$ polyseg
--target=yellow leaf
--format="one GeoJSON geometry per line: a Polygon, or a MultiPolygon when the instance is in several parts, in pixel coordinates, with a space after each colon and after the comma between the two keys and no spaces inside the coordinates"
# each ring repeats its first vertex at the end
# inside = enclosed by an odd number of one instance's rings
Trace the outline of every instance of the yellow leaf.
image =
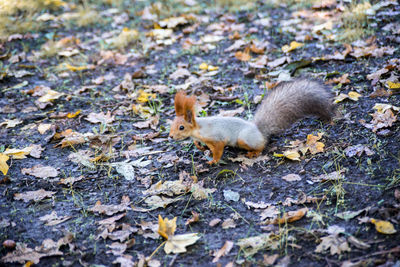
{"type": "Polygon", "coordinates": [[[163,237],[168,240],[171,236],[172,237],[176,229],[176,223],[177,217],[175,217],[171,220],[170,220],[167,218],[163,219],[160,214],[159,217],[159,224],[158,233],[163,237]]]}
{"type": "Polygon", "coordinates": [[[352,91],[348,93],[348,97],[352,100],[354,101],[358,101],[359,97],[363,96],[362,95],[356,92],[352,91]]]}
{"type": "Polygon", "coordinates": [[[81,110],[79,110],[74,113],[69,113],[67,114],[67,118],[73,118],[80,114],[81,112],[81,110]]]}
{"type": "Polygon", "coordinates": [[[6,162],[9,158],[8,156],[2,153],[0,153],[0,171],[5,175],[7,174],[9,167],[6,162]]]}
{"type": "Polygon", "coordinates": [[[400,89],[400,83],[396,83],[389,81],[387,83],[390,89],[400,89]]]}
{"type": "Polygon", "coordinates": [[[373,109],[377,110],[377,112],[381,113],[385,113],[388,109],[392,109],[396,111],[400,111],[400,108],[399,107],[388,104],[380,103],[378,103],[374,105],[373,109]]]}
{"type": "Polygon", "coordinates": [[[284,151],[283,154],[285,157],[291,160],[301,161],[300,160],[300,155],[297,150],[286,150],[288,151],[284,151]]]}
{"type": "Polygon", "coordinates": [[[371,219],[370,222],[376,225],[375,226],[375,227],[378,232],[384,234],[393,234],[397,232],[394,227],[393,224],[387,221],[371,219]]]}
{"type": "Polygon", "coordinates": [[[283,217],[278,217],[274,219],[268,220],[265,221],[264,224],[283,224],[287,222],[289,223],[292,222],[299,220],[308,212],[308,208],[301,208],[301,209],[293,211],[286,212],[281,216],[283,217]]]}
{"type": "Polygon", "coordinates": [[[290,52],[291,51],[295,49],[303,46],[305,44],[301,43],[294,41],[293,41],[290,43],[290,47],[289,45],[285,45],[281,48],[284,53],[290,52]]]}
{"type": "Polygon", "coordinates": [[[219,69],[219,67],[217,66],[209,65],[208,67],[208,71],[214,71],[219,69]]]}
{"type": "Polygon", "coordinates": [[[335,97],[335,101],[333,102],[337,103],[341,102],[349,97],[347,94],[341,93],[339,95],[335,97]]]}
{"type": "Polygon", "coordinates": [[[13,159],[22,159],[26,158],[26,155],[30,154],[31,150],[32,152],[33,147],[27,147],[23,149],[10,149],[8,148],[2,153],[9,156],[12,156],[13,159]]]}
{"type": "Polygon", "coordinates": [[[80,71],[89,69],[93,69],[94,67],[93,65],[77,66],[69,65],[71,64],[66,63],[65,66],[68,70],[76,72],[76,71],[80,71]]]}
{"type": "Polygon", "coordinates": [[[276,157],[284,157],[284,154],[281,154],[274,152],[273,156],[276,157]]]}
{"type": "Polygon", "coordinates": [[[145,103],[149,101],[150,98],[154,99],[156,98],[156,94],[154,93],[147,93],[142,90],[139,90],[139,96],[137,98],[137,102],[141,103],[145,103]]]}
{"type": "Polygon", "coordinates": [[[49,102],[53,100],[57,99],[63,95],[63,93],[60,93],[51,89],[47,91],[45,95],[41,96],[38,100],[40,102],[49,102]]]}
{"type": "Polygon", "coordinates": [[[208,64],[204,62],[199,65],[199,69],[203,70],[207,70],[208,68],[208,64]]]}

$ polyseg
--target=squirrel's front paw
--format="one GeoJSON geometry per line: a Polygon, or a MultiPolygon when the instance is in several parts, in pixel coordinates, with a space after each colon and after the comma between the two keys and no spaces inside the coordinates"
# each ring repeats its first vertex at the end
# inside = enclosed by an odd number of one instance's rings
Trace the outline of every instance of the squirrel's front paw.
{"type": "Polygon", "coordinates": [[[215,160],[210,160],[212,161],[208,161],[207,164],[212,165],[212,164],[216,164],[218,162],[215,160]]]}

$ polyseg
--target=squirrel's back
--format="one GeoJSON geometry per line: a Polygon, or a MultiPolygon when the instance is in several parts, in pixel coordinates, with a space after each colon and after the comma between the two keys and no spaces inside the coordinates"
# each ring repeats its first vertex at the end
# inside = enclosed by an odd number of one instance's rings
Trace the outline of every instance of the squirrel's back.
{"type": "Polygon", "coordinates": [[[324,120],[329,121],[333,115],[334,108],[332,96],[327,86],[317,81],[303,78],[292,81],[282,83],[268,93],[260,105],[254,116],[254,122],[267,139],[272,134],[276,134],[281,132],[298,120],[304,117],[313,116],[319,117],[324,120]]]}

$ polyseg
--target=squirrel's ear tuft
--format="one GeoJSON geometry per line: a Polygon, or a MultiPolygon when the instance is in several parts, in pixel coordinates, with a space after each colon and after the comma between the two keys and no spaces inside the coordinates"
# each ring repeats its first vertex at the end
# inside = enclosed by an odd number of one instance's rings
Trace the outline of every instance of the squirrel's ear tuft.
{"type": "Polygon", "coordinates": [[[175,111],[177,116],[184,116],[185,112],[185,103],[187,96],[186,98],[186,94],[184,91],[180,91],[176,93],[174,101],[175,105],[175,111]]]}
{"type": "Polygon", "coordinates": [[[192,97],[186,97],[185,102],[184,108],[185,114],[184,112],[184,117],[186,121],[192,124],[195,124],[195,113],[196,97],[194,96],[190,96],[192,97]]]}

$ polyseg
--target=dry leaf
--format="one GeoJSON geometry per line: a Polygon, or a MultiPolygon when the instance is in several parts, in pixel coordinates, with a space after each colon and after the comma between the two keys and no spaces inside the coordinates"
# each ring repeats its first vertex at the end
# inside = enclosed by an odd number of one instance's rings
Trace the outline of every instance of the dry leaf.
{"type": "Polygon", "coordinates": [[[307,139],[306,144],[311,154],[313,154],[322,153],[324,150],[324,146],[325,146],[322,142],[318,142],[322,137],[323,134],[322,133],[318,133],[317,137],[311,134],[307,135],[307,139]]]}
{"type": "Polygon", "coordinates": [[[25,159],[27,155],[29,155],[33,149],[34,148],[30,146],[22,149],[12,149],[8,148],[2,153],[5,155],[9,156],[14,159],[25,159]]]}
{"type": "Polygon", "coordinates": [[[37,202],[45,198],[47,198],[53,196],[57,192],[47,191],[43,189],[39,189],[41,190],[33,191],[27,191],[23,193],[18,193],[14,194],[14,199],[19,200],[23,200],[24,202],[28,202],[32,200],[35,202],[37,202]]]}
{"type": "Polygon", "coordinates": [[[279,217],[271,220],[267,220],[262,223],[263,224],[283,224],[293,222],[299,220],[307,213],[308,209],[309,208],[304,208],[294,211],[285,212],[282,217],[279,217]]]}
{"type": "Polygon", "coordinates": [[[201,237],[196,233],[190,233],[192,234],[187,234],[175,235],[169,238],[165,244],[164,249],[165,253],[169,254],[170,253],[182,253],[186,252],[186,247],[195,243],[201,237]]]}
{"type": "Polygon", "coordinates": [[[34,176],[38,178],[44,178],[57,177],[58,173],[58,171],[54,168],[50,166],[43,166],[39,164],[40,165],[36,165],[30,168],[23,168],[21,171],[22,174],[26,174],[34,176]]]}
{"type": "Polygon", "coordinates": [[[374,224],[376,229],[379,233],[386,234],[394,234],[397,232],[394,227],[392,223],[388,221],[378,220],[372,218],[371,220],[370,218],[370,222],[374,224]]]}
{"type": "Polygon", "coordinates": [[[322,242],[316,247],[315,252],[320,253],[327,251],[325,250],[330,250],[330,254],[333,255],[337,254],[339,255],[343,252],[347,251],[351,251],[351,250],[346,240],[347,239],[343,237],[339,237],[338,234],[334,234],[323,237],[322,238],[322,242]]]}
{"type": "Polygon", "coordinates": [[[119,212],[123,212],[130,209],[130,207],[129,207],[131,203],[129,197],[127,196],[122,196],[121,203],[122,204],[112,205],[104,205],[99,201],[97,201],[93,207],[88,209],[90,211],[95,212],[93,213],[105,214],[109,216],[119,212]]]}
{"type": "Polygon", "coordinates": [[[109,110],[106,115],[102,112],[98,113],[92,112],[84,119],[92,123],[96,123],[109,124],[113,122],[114,120],[114,116],[111,116],[111,112],[109,110]]]}
{"type": "Polygon", "coordinates": [[[188,225],[199,221],[199,218],[200,214],[194,211],[192,211],[192,217],[186,221],[185,225],[188,225]]]}
{"type": "Polygon", "coordinates": [[[277,237],[272,233],[267,233],[265,234],[260,234],[262,235],[247,238],[239,239],[237,243],[236,243],[241,249],[244,253],[245,257],[249,257],[257,253],[258,251],[267,249],[272,250],[276,250],[279,246],[279,238],[275,238],[277,237]]]}
{"type": "Polygon", "coordinates": [[[215,263],[219,261],[220,257],[227,255],[233,247],[234,243],[231,241],[226,241],[224,245],[219,250],[214,252],[214,256],[215,256],[212,262],[215,263]]]}
{"type": "Polygon", "coordinates": [[[297,174],[289,174],[281,178],[289,182],[296,181],[300,181],[301,179],[301,177],[297,174]]]}
{"type": "Polygon", "coordinates": [[[281,48],[284,53],[287,53],[300,47],[305,46],[303,45],[305,44],[301,43],[295,41],[293,41],[289,44],[291,45],[285,45],[281,48]]]}
{"type": "Polygon", "coordinates": [[[193,244],[200,238],[197,233],[177,235],[173,235],[176,229],[176,217],[170,221],[168,218],[163,219],[159,214],[159,224],[158,233],[167,240],[164,247],[164,251],[168,254],[172,252],[175,253],[181,253],[186,252],[186,247],[193,244]]]}
{"type": "Polygon", "coordinates": [[[2,153],[0,153],[0,171],[4,174],[2,175],[6,175],[8,173],[9,167],[7,163],[8,159],[9,161],[9,156],[6,155],[2,153]]]}
{"type": "Polygon", "coordinates": [[[176,223],[177,217],[175,217],[171,220],[167,218],[163,219],[160,214],[159,216],[158,219],[158,226],[159,224],[158,230],[157,232],[163,237],[168,240],[169,238],[173,236],[176,230],[176,223]]]}
{"type": "Polygon", "coordinates": [[[189,76],[190,76],[190,72],[185,68],[179,68],[169,76],[170,79],[175,80],[189,76]]]}
{"type": "Polygon", "coordinates": [[[0,127],[5,125],[7,129],[8,128],[13,128],[18,125],[22,123],[24,121],[22,121],[18,119],[8,120],[10,119],[4,119],[4,121],[0,123],[0,127]]]}
{"type": "Polygon", "coordinates": [[[236,52],[235,55],[236,58],[241,61],[245,61],[245,62],[250,60],[251,58],[250,52],[250,48],[248,47],[246,47],[246,48],[243,52],[241,51],[236,52]]]}

